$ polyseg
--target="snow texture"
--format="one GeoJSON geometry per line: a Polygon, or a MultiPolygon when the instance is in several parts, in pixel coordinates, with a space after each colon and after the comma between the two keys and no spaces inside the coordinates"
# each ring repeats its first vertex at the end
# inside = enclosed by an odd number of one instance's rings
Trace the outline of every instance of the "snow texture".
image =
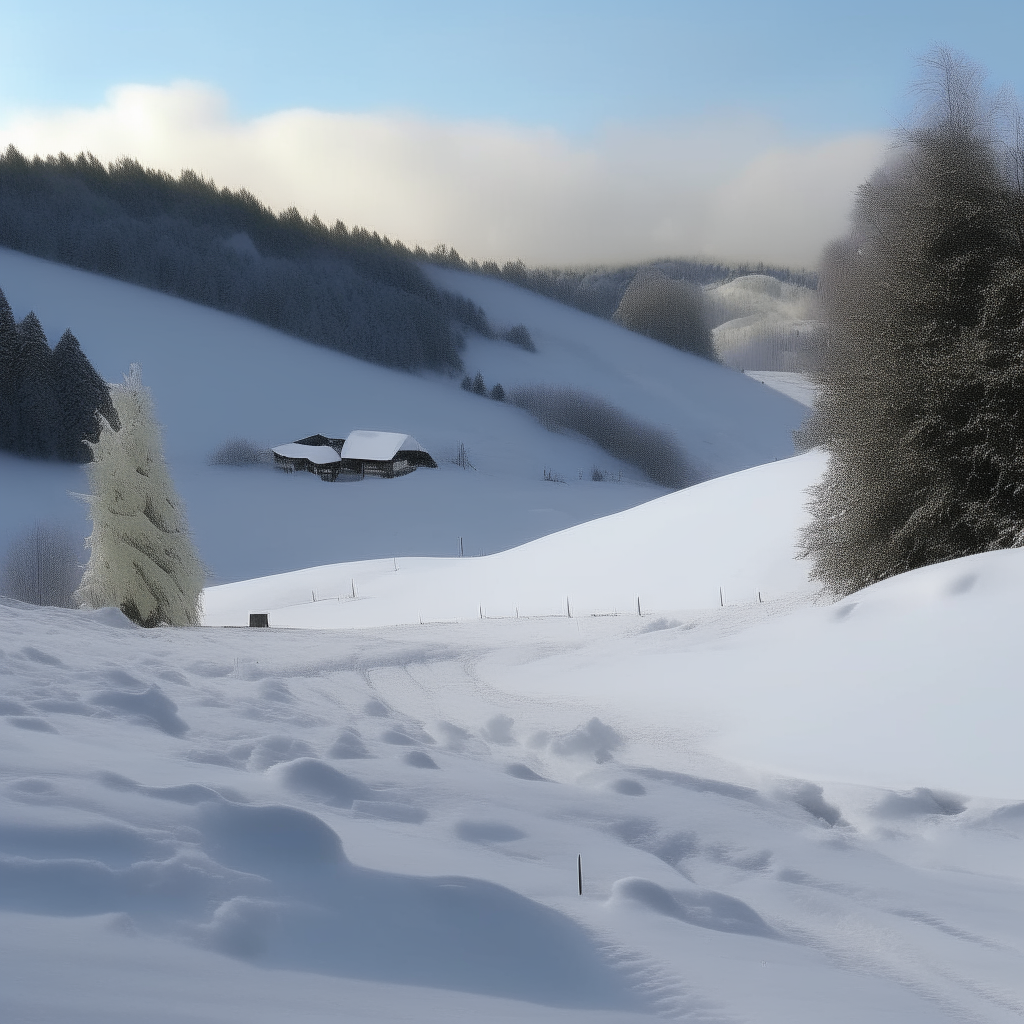
{"type": "MultiPolygon", "coordinates": [[[[63,302],[85,295],[117,361],[125,355],[115,319],[158,309],[153,331],[191,326],[171,354],[150,350],[158,409],[165,409],[172,468],[199,502],[200,533],[214,555],[251,508],[253,533],[220,564],[254,577],[207,590],[207,622],[240,627],[249,611],[270,610],[271,628],[137,628],[117,609],[82,611],[0,603],[0,1018],[75,1024],[391,1021],[628,1024],[667,1018],[713,1024],[930,1024],[1019,1021],[1024,1013],[1024,771],[1019,754],[1024,695],[1019,683],[1024,550],[992,552],[895,577],[833,605],[819,603],[793,550],[809,487],[825,468],[818,452],[775,462],[771,432],[799,407],[757,382],[713,366],[693,383],[654,354],[644,374],[709,403],[677,413],[681,437],[703,437],[737,471],[672,495],[638,484],[602,506],[609,484],[529,484],[530,459],[596,457],[582,442],[545,434],[505,405],[463,393],[455,382],[402,376],[351,362],[322,392],[317,372],[343,358],[310,348],[309,393],[274,404],[259,383],[288,339],[178,302],[2,253],[0,278],[16,303],[42,282],[63,302]],[[343,488],[202,463],[215,439],[257,431],[260,401],[270,430],[298,437],[335,391],[422,414],[429,444],[455,437],[480,450],[479,466],[343,488]],[[433,558],[415,519],[459,527],[504,506],[488,538],[502,549],[485,557],[433,558]],[[399,492],[414,508],[391,515],[396,558],[356,547],[321,567],[288,573],[332,536],[376,529],[399,492]],[[544,490],[578,494],[561,507],[569,521],[517,533],[510,525],[544,490]],[[230,387],[220,369],[243,340],[250,346],[230,387]],[[419,477],[440,479],[450,490],[389,491],[419,477]],[[743,440],[730,395],[750,402],[743,440]],[[223,334],[223,350],[202,333],[212,321],[223,334]]],[[[632,415],[662,416],[650,385],[629,380],[620,329],[605,324],[587,358],[578,314],[484,281],[479,298],[495,321],[527,322],[539,353],[471,338],[466,355],[490,361],[543,360],[553,375],[594,361],[632,415]]],[[[2,463],[4,529],[61,497],[74,475],[13,459],[2,463]]]]}

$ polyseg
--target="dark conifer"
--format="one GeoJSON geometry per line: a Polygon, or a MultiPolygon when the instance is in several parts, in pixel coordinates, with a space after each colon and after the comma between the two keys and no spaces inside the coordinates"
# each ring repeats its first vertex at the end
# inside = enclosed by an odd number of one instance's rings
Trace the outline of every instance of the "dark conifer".
{"type": "Polygon", "coordinates": [[[17,419],[15,450],[29,457],[50,458],[59,457],[57,413],[53,395],[52,353],[38,318],[31,312],[17,326],[18,346],[16,350],[14,379],[15,401],[13,405],[17,419]]]}
{"type": "Polygon", "coordinates": [[[474,393],[481,396],[487,396],[487,390],[482,373],[478,372],[474,379],[472,388],[474,393]]]}
{"type": "Polygon", "coordinates": [[[66,461],[85,463],[91,461],[91,452],[85,441],[94,443],[98,440],[100,427],[97,411],[110,421],[113,411],[108,387],[82,351],[77,340],[71,331],[67,329],[53,351],[53,379],[59,426],[58,437],[58,457],[66,461]]]}
{"type": "Polygon", "coordinates": [[[15,451],[17,442],[17,424],[15,412],[16,393],[14,384],[15,378],[15,356],[18,343],[16,324],[10,307],[1,289],[0,291],[0,450],[15,451]]]}

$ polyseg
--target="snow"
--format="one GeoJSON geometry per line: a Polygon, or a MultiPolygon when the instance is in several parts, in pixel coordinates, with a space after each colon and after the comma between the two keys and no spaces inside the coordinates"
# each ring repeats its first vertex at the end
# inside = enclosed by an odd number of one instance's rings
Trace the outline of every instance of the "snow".
{"type": "Polygon", "coordinates": [[[400,451],[426,451],[415,439],[407,434],[366,430],[352,430],[345,440],[344,451],[345,458],[375,461],[389,461],[400,451]]]}
{"type": "Polygon", "coordinates": [[[134,629],[115,613],[86,613],[0,604],[3,736],[0,849],[0,1010],[8,1020],[255,1020],[319,1020],[341,1006],[350,1020],[708,1021],[809,1022],[1017,1020],[1023,1010],[1020,916],[1024,909],[1024,779],[1017,750],[1024,700],[1013,668],[1021,651],[1013,623],[1024,592],[1024,551],[981,555],[891,580],[836,606],[817,606],[800,590],[772,601],[655,615],[545,616],[353,629],[134,629]],[[576,895],[576,854],[583,855],[584,895],[576,895]]]}
{"type": "Polygon", "coordinates": [[[464,295],[479,304],[498,327],[524,323],[539,351],[533,354],[506,343],[470,337],[464,359],[470,376],[481,371],[488,387],[497,382],[506,388],[538,382],[558,386],[568,386],[603,395],[630,415],[672,431],[706,477],[719,476],[793,454],[792,431],[798,428],[806,413],[799,405],[723,366],[674,349],[541,296],[485,276],[428,266],[424,270],[438,286],[464,295]]]}
{"type": "Polygon", "coordinates": [[[207,625],[245,625],[251,612],[268,612],[272,625],[311,628],[350,628],[475,618],[544,615],[633,613],[653,613],[768,600],[814,590],[807,580],[807,565],[793,558],[806,501],[805,490],[819,479],[825,465],[821,453],[813,453],[724,477],[661,497],[631,510],[580,525],[493,555],[470,558],[399,558],[328,565],[265,578],[208,588],[203,599],[207,625]]]}
{"type": "Polygon", "coordinates": [[[784,394],[811,409],[815,404],[816,387],[806,374],[798,372],[744,370],[745,375],[759,382],[784,394]]]}
{"type": "MultiPolygon", "coordinates": [[[[164,418],[171,465],[206,557],[249,576],[205,591],[205,627],[139,630],[118,611],[43,610],[0,598],[0,1017],[6,1021],[114,1022],[467,1021],[618,1024],[665,1019],[721,1024],[1012,1022],[1024,1017],[1024,770],[1020,747],[1024,550],[990,552],[893,578],[832,605],[819,599],[795,550],[810,487],[825,468],[820,452],[785,458],[781,424],[801,408],[760,382],[644,349],[643,358],[696,405],[670,414],[651,384],[648,417],[711,451],[722,426],[720,475],[679,493],[633,484],[544,483],[533,470],[600,457],[580,440],[547,434],[517,410],[464,393],[454,381],[385,372],[159,296],[0,252],[0,281],[21,316],[27,301],[93,340],[82,346],[109,377],[138,354],[130,333],[148,324],[157,340],[140,360],[164,418]],[[327,486],[309,475],[204,466],[214,439],[268,429],[294,436],[338,422],[338,393],[424,424],[428,444],[463,439],[478,467],[327,486]],[[278,374],[275,352],[310,358],[301,392],[275,403],[263,373],[278,374]],[[464,557],[426,557],[491,515],[464,557]],[[251,611],[269,611],[271,629],[240,628],[251,611]],[[370,547],[335,537],[367,531],[370,547]]],[[[554,383],[585,374],[640,416],[647,386],[620,361],[622,337],[594,325],[592,369],[578,314],[485,280],[478,295],[495,321],[526,322],[542,353],[470,338],[466,365],[507,386],[537,357],[554,383]]],[[[1,460],[3,529],[67,508],[81,469],[1,460]]]]}

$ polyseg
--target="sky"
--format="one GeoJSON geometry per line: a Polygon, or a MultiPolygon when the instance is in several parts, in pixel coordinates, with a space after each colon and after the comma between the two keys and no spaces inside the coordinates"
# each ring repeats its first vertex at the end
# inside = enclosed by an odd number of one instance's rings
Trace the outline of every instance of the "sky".
{"type": "Polygon", "coordinates": [[[960,50],[988,70],[991,83],[1024,92],[1024,3],[1000,0],[819,2],[569,2],[464,3],[179,2],[171,6],[120,2],[16,4],[0,0],[5,55],[0,64],[0,141],[31,153],[89,150],[105,161],[128,155],[175,173],[188,166],[229,187],[247,187],[276,210],[292,206],[422,245],[452,244],[467,257],[555,264],[613,262],[669,255],[702,255],[813,266],[824,242],[843,230],[856,187],[888,151],[891,130],[910,116],[918,58],[938,43],[960,50]]]}

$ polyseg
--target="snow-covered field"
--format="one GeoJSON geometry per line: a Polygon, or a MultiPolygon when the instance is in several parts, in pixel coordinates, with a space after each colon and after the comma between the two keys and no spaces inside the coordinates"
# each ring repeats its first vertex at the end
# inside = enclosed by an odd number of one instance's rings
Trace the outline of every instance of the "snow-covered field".
{"type": "MultiPolygon", "coordinates": [[[[494,595],[519,580],[511,556],[456,560],[419,572],[400,565],[374,599],[374,627],[344,617],[361,599],[289,605],[295,578],[281,577],[207,592],[211,607],[231,592],[291,611],[291,623],[351,628],[138,630],[112,611],[88,613],[0,605],[4,714],[0,899],[4,1020],[324,1021],[340,1011],[355,1021],[638,1020],[655,1016],[698,1021],[1013,1021],[1024,1015],[1024,769],[1020,758],[1019,609],[1024,593],[1024,552],[1000,552],[937,566],[877,586],[837,605],[818,607],[791,556],[803,487],[821,466],[814,454],[706,484],[519,550],[530,577],[545,571],[560,584],[580,568],[578,556],[634,534],[664,553],[668,572],[647,566],[649,585],[680,575],[679,604],[640,615],[540,614],[404,625],[403,584],[421,597],[461,567],[490,565],[494,595]],[[687,587],[681,564],[706,581],[756,556],[773,594],[728,596],[724,608],[687,587]],[[774,508],[752,541],[728,518],[688,532],[679,525],[714,500],[774,508]],[[577,895],[576,855],[583,857],[584,894],[577,895]]],[[[631,558],[608,558],[604,572],[626,586],[631,558]]]]}
{"type": "MultiPolygon", "coordinates": [[[[536,468],[599,458],[588,444],[546,433],[516,410],[464,394],[453,382],[371,368],[193,306],[0,252],[0,281],[20,316],[34,305],[51,335],[70,323],[101,372],[114,377],[133,358],[149,366],[175,480],[186,495],[203,556],[234,582],[206,590],[204,628],[139,630],[113,610],[64,612],[0,600],[0,1020],[24,1024],[530,1021],[572,1024],[673,1019],[720,1024],[1011,1022],[1024,1018],[1024,768],[1020,747],[1024,551],[995,552],[919,570],[830,605],[819,601],[794,550],[809,487],[824,468],[819,452],[773,462],[787,416],[799,423],[799,406],[740,373],[691,382],[721,409],[701,441],[735,472],[671,495],[645,484],[543,483],[536,468]],[[355,427],[377,406],[424,422],[400,423],[429,448],[461,438],[479,452],[479,468],[336,486],[262,471],[214,469],[201,461],[231,431],[271,443],[306,406],[325,415],[348,374],[355,427]],[[291,360],[311,382],[279,408],[256,366],[281,374],[291,360]],[[80,304],[47,307],[54,279],[80,304]],[[268,611],[273,629],[239,628],[251,611],[268,611]],[[455,557],[458,534],[488,538],[455,557]],[[146,321],[160,344],[132,348],[146,321]],[[525,522],[532,501],[559,515],[525,522]],[[739,421],[751,436],[719,437],[739,421]]],[[[526,321],[543,351],[536,356],[471,339],[466,367],[510,386],[516,359],[546,359],[552,382],[568,382],[576,315],[529,296],[517,307],[496,281],[473,295],[498,323],[526,321]]],[[[76,472],[11,460],[0,463],[3,530],[60,505],[76,472]]],[[[612,336],[597,328],[591,388],[694,441],[701,430],[627,378],[612,336]]]]}

